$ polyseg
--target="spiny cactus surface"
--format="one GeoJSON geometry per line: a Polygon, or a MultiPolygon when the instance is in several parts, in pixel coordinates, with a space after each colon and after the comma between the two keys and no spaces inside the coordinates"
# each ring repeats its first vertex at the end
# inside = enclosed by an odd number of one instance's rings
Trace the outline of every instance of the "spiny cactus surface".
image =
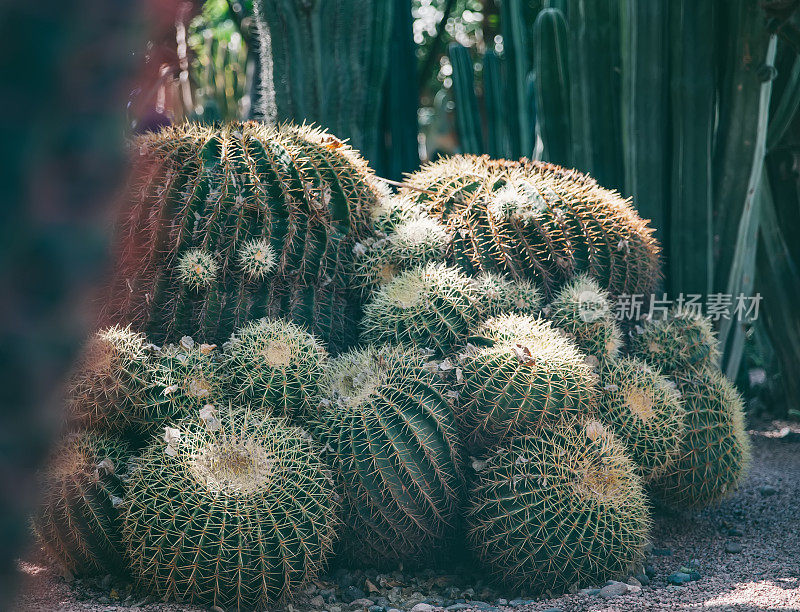
{"type": "Polygon", "coordinates": [[[477,319],[479,311],[475,303],[477,292],[473,281],[457,269],[441,264],[432,263],[403,272],[374,294],[370,302],[366,304],[362,321],[363,341],[378,343],[406,343],[423,348],[428,348],[440,353],[445,353],[465,340],[470,327],[477,319]]]}
{"type": "Polygon", "coordinates": [[[140,431],[153,432],[161,429],[165,425],[207,405],[218,405],[224,401],[228,392],[228,380],[227,373],[221,362],[220,350],[214,345],[196,343],[189,337],[183,337],[178,344],[171,344],[153,351],[150,363],[151,372],[144,401],[135,407],[133,414],[135,423],[140,431]]]}
{"type": "MultiPolygon", "coordinates": [[[[538,431],[565,416],[576,416],[593,411],[597,393],[597,376],[573,342],[551,327],[550,323],[530,317],[505,317],[506,320],[524,319],[526,334],[491,342],[491,346],[472,347],[463,353],[461,362],[464,384],[456,410],[459,426],[470,448],[479,449],[492,445],[509,436],[538,431]]],[[[487,329],[500,324],[490,319],[486,324],[487,329]]]]}
{"type": "Polygon", "coordinates": [[[369,347],[342,355],[332,362],[323,384],[328,393],[328,405],[320,430],[335,454],[344,501],[345,519],[349,532],[343,543],[352,559],[382,566],[397,561],[414,564],[431,559],[455,531],[462,486],[459,451],[459,439],[450,407],[442,396],[444,389],[434,374],[427,370],[422,356],[414,350],[389,347],[369,347]]]}
{"type": "Polygon", "coordinates": [[[677,460],[652,483],[652,488],[656,496],[669,505],[677,507],[700,507],[714,503],[733,491],[743,476],[750,461],[750,443],[744,425],[744,411],[741,396],[725,376],[718,372],[711,370],[697,374],[690,373],[676,379],[685,409],[685,425],[677,460]]]}
{"type": "Polygon", "coordinates": [[[663,377],[660,372],[643,361],[628,357],[622,357],[605,363],[601,371],[601,391],[599,405],[599,415],[611,428],[625,446],[638,469],[640,475],[645,482],[651,481],[665,471],[677,460],[684,434],[684,410],[679,393],[672,382],[663,377]]]}
{"type": "Polygon", "coordinates": [[[116,438],[92,432],[79,432],[68,435],[59,446],[50,464],[42,474],[40,485],[43,501],[33,520],[34,528],[44,548],[65,571],[75,575],[103,574],[119,572],[126,570],[120,511],[125,489],[119,475],[124,471],[128,455],[128,447],[116,438]]]}
{"type": "Polygon", "coordinates": [[[548,317],[556,326],[569,334],[583,351],[594,356],[600,361],[618,356],[622,342],[622,334],[616,321],[608,293],[599,287],[598,283],[587,275],[582,274],[562,287],[548,307],[548,317]]]}
{"type": "Polygon", "coordinates": [[[149,383],[150,370],[149,363],[150,358],[144,335],[133,331],[129,327],[113,326],[98,331],[88,342],[67,385],[67,420],[75,427],[121,432],[137,424],[135,416],[144,402],[144,395],[149,383]]]}
{"type": "Polygon", "coordinates": [[[471,492],[468,513],[470,543],[487,570],[505,584],[528,591],[559,593],[574,584],[590,585],[627,575],[632,565],[642,558],[650,524],[647,501],[635,468],[619,442],[597,421],[584,422],[567,418],[552,428],[545,428],[538,434],[513,438],[488,455],[486,468],[479,472],[471,492]]]}
{"type": "Polygon", "coordinates": [[[323,567],[334,539],[339,515],[332,482],[319,458],[320,450],[301,432],[282,421],[245,408],[227,408],[188,418],[167,429],[165,439],[156,441],[144,451],[129,480],[123,532],[134,574],[147,589],[161,597],[219,606],[226,609],[263,609],[291,595],[323,567]]]}
{"type": "Polygon", "coordinates": [[[249,323],[237,331],[226,345],[226,369],[230,377],[231,391],[238,402],[261,408],[268,413],[294,418],[308,415],[315,412],[320,396],[319,382],[327,357],[326,349],[313,335],[291,322],[280,319],[261,319],[249,323]]]}
{"type": "Polygon", "coordinates": [[[537,313],[540,309],[542,301],[541,294],[535,284],[524,279],[518,280],[512,280],[497,274],[487,272],[478,275],[475,279],[477,291],[477,300],[483,317],[491,317],[508,313],[537,313]]]}
{"type": "Polygon", "coordinates": [[[581,272],[587,272],[612,294],[650,294],[660,278],[659,260],[660,248],[652,235],[653,231],[617,193],[598,186],[594,180],[577,172],[542,162],[491,160],[485,156],[456,156],[431,163],[409,177],[401,195],[417,201],[428,214],[442,222],[453,237],[448,253],[450,260],[471,274],[483,271],[505,272],[515,278],[531,278],[540,284],[547,297],[552,296],[561,284],[581,272]]]}
{"type": "Polygon", "coordinates": [[[710,320],[704,317],[687,313],[680,313],[674,310],[663,316],[649,320],[631,334],[630,353],[659,367],[667,374],[682,374],[689,370],[698,372],[716,364],[719,356],[718,342],[710,320]]]}
{"type": "Polygon", "coordinates": [[[370,212],[381,194],[365,161],[355,151],[329,134],[313,128],[287,125],[276,128],[252,122],[205,126],[186,124],[139,137],[131,146],[136,155],[128,200],[119,222],[117,263],[103,319],[108,324],[131,323],[136,331],[146,332],[154,342],[176,341],[186,334],[210,343],[223,341],[238,325],[266,316],[285,316],[306,325],[338,348],[354,341],[351,331],[358,305],[351,300],[353,246],[370,234],[370,212]]]}

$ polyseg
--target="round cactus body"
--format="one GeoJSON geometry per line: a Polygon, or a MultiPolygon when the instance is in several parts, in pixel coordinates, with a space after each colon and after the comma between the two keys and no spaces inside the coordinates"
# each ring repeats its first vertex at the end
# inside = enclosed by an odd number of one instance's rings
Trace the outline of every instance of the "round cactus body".
{"type": "Polygon", "coordinates": [[[334,452],[344,499],[345,522],[349,531],[342,544],[351,558],[360,562],[384,566],[393,562],[416,563],[431,559],[455,530],[462,488],[458,434],[449,404],[442,397],[441,383],[425,366],[423,357],[416,351],[391,347],[369,347],[343,355],[332,361],[323,386],[328,392],[328,408],[324,413],[320,432],[334,452]]]}
{"type": "Polygon", "coordinates": [[[607,362],[601,370],[601,392],[599,404],[599,416],[607,422],[619,439],[625,446],[638,469],[643,481],[649,482],[668,469],[677,459],[684,434],[684,409],[674,384],[645,362],[633,358],[624,357],[607,362]]]}
{"type": "Polygon", "coordinates": [[[456,269],[433,263],[403,272],[374,294],[371,300],[365,307],[362,322],[363,340],[375,343],[407,343],[422,348],[428,348],[440,353],[446,353],[465,340],[470,327],[478,317],[478,310],[475,301],[477,295],[474,282],[456,269]]]}
{"type": "Polygon", "coordinates": [[[715,502],[733,491],[743,476],[750,460],[750,442],[744,427],[744,412],[742,399],[732,384],[719,372],[707,371],[697,374],[688,374],[676,379],[685,410],[685,425],[677,460],[652,483],[652,489],[657,498],[674,507],[701,507],[715,502]]]}
{"type": "Polygon", "coordinates": [[[144,394],[149,385],[149,356],[144,335],[134,332],[128,327],[113,326],[99,331],[89,341],[68,384],[67,393],[67,418],[72,425],[83,428],[122,432],[136,424],[135,416],[144,401],[144,394]]]}
{"type": "Polygon", "coordinates": [[[580,275],[561,288],[549,306],[548,318],[559,328],[567,332],[584,352],[595,357],[600,361],[615,357],[619,354],[622,343],[622,334],[615,319],[608,293],[599,287],[596,281],[587,275],[580,275]]]}
{"type": "Polygon", "coordinates": [[[650,524],[647,501],[635,467],[616,438],[597,421],[582,422],[575,419],[567,419],[534,435],[513,438],[488,455],[485,469],[479,472],[471,493],[468,514],[470,543],[485,567],[498,579],[512,587],[539,592],[561,592],[573,584],[590,585],[628,575],[631,566],[642,558],[650,524]]]}
{"type": "Polygon", "coordinates": [[[155,442],[145,450],[129,480],[124,522],[124,536],[129,552],[133,573],[148,590],[161,597],[219,606],[226,609],[263,609],[291,595],[321,570],[331,549],[338,520],[338,509],[331,479],[319,458],[321,450],[312,445],[306,434],[287,425],[284,420],[267,417],[262,412],[241,408],[227,408],[188,418],[167,429],[164,439],[155,442]]]}
{"type": "Polygon", "coordinates": [[[319,382],[327,356],[325,349],[314,336],[292,323],[279,319],[272,320],[262,319],[249,323],[237,331],[226,345],[226,368],[231,380],[231,391],[239,401],[277,415],[295,418],[315,413],[320,393],[319,382]]]}
{"type": "Polygon", "coordinates": [[[348,327],[358,313],[358,298],[352,287],[353,247],[372,234],[370,213],[384,194],[364,160],[348,146],[315,128],[286,125],[277,128],[253,122],[212,125],[183,124],[140,136],[131,147],[136,152],[127,204],[119,220],[116,264],[103,316],[104,325],[129,323],[158,343],[177,341],[186,334],[207,343],[223,342],[235,328],[260,317],[285,317],[305,326],[339,349],[357,339],[348,327]],[[338,317],[320,312],[335,302],[338,317]]]}
{"type": "MultiPolygon", "coordinates": [[[[491,346],[472,347],[463,354],[461,363],[464,384],[456,411],[458,424],[471,449],[479,449],[494,444],[507,437],[537,431],[565,416],[576,416],[593,411],[597,393],[597,376],[575,345],[551,327],[549,323],[529,317],[522,329],[527,329],[528,334],[492,342],[491,346]]],[[[486,327],[492,326],[495,322],[490,320],[486,327]]]]}
{"type": "Polygon", "coordinates": [[[50,464],[42,474],[40,487],[43,497],[42,504],[33,519],[34,528],[44,548],[65,571],[75,575],[105,574],[126,570],[120,511],[124,494],[123,485],[119,475],[124,471],[129,449],[124,443],[113,437],[92,432],[79,432],[68,435],[59,446],[50,464]]]}
{"type": "Polygon", "coordinates": [[[491,317],[508,313],[515,313],[530,314],[537,313],[540,309],[542,300],[540,292],[532,282],[525,280],[511,280],[500,275],[486,272],[479,275],[475,278],[477,293],[477,300],[483,317],[491,317]]]}
{"type": "Polygon", "coordinates": [[[189,337],[184,337],[178,344],[168,345],[153,353],[151,364],[150,384],[144,402],[140,404],[135,412],[135,420],[140,430],[151,432],[160,429],[168,423],[183,417],[190,411],[199,410],[207,405],[218,405],[225,400],[227,385],[227,378],[221,366],[218,351],[215,345],[197,344],[189,337]]]}
{"type": "Polygon", "coordinates": [[[456,156],[431,163],[407,178],[408,189],[401,190],[401,195],[415,201],[431,216],[446,226],[453,239],[448,252],[449,258],[471,275],[484,270],[503,272],[515,278],[530,278],[538,283],[549,298],[563,282],[581,272],[587,272],[612,294],[650,294],[660,278],[659,260],[660,248],[653,236],[653,231],[617,193],[598,186],[594,180],[577,172],[542,162],[491,160],[487,157],[456,156]]]}
{"type": "Polygon", "coordinates": [[[646,321],[643,326],[634,331],[631,336],[630,349],[631,354],[659,367],[668,375],[676,374],[680,375],[689,370],[698,372],[716,364],[719,355],[718,342],[710,320],[705,317],[671,311],[663,317],[646,321]]]}

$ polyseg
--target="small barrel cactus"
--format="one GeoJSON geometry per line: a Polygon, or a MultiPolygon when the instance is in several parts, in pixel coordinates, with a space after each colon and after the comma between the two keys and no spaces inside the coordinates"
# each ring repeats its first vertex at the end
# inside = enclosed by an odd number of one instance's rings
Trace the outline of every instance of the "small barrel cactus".
{"type": "Polygon", "coordinates": [[[72,426],[118,432],[123,432],[135,424],[135,417],[144,401],[144,395],[149,383],[149,353],[144,335],[134,332],[128,327],[113,326],[99,331],[90,339],[67,385],[67,418],[72,426]]]}
{"type": "Polygon", "coordinates": [[[82,431],[68,435],[59,446],[51,463],[42,474],[40,487],[43,497],[42,505],[33,517],[33,526],[44,548],[65,571],[75,575],[105,574],[125,571],[126,566],[122,534],[120,508],[123,502],[124,490],[120,476],[126,467],[128,452],[127,445],[116,438],[99,433],[82,431]]]}
{"type": "Polygon", "coordinates": [[[408,177],[401,195],[418,203],[426,213],[446,226],[453,238],[447,258],[470,274],[486,271],[503,272],[515,278],[529,278],[538,282],[548,299],[565,281],[582,272],[588,273],[612,294],[650,294],[660,279],[660,248],[653,236],[653,230],[618,193],[601,187],[592,179],[575,171],[540,162],[492,160],[487,157],[457,156],[432,162],[408,177]]]}
{"type": "Polygon", "coordinates": [[[717,501],[734,490],[744,473],[750,461],[750,442],[744,427],[744,413],[742,399],[732,384],[719,372],[709,370],[698,374],[692,373],[676,378],[685,410],[685,425],[677,460],[652,483],[652,489],[657,498],[674,507],[702,507],[717,501]]]}
{"type": "Polygon", "coordinates": [[[525,280],[512,280],[497,274],[487,272],[478,275],[475,279],[477,294],[477,301],[483,317],[491,317],[508,313],[534,314],[540,310],[542,298],[538,289],[532,282],[525,280]]]}
{"type": "Polygon", "coordinates": [[[442,396],[442,382],[426,368],[423,357],[416,351],[385,346],[380,348],[370,347],[344,354],[332,361],[323,384],[328,393],[328,408],[323,413],[321,435],[334,451],[344,498],[345,522],[349,531],[342,543],[355,561],[383,566],[392,562],[417,563],[430,558],[455,531],[462,486],[458,435],[450,407],[442,396]]]}
{"type": "MultiPolygon", "coordinates": [[[[461,366],[464,384],[456,411],[458,424],[470,448],[474,450],[493,445],[506,437],[537,431],[567,415],[577,416],[592,411],[597,394],[597,376],[573,342],[565,338],[546,322],[529,317],[525,324],[529,333],[516,338],[490,342],[491,346],[471,347],[462,354],[461,366]]],[[[486,323],[487,329],[496,323],[491,320],[486,323]]]]}
{"type": "Polygon", "coordinates": [[[465,340],[470,327],[477,319],[479,311],[475,303],[477,294],[474,282],[458,270],[442,264],[430,264],[403,272],[374,294],[370,302],[366,304],[362,321],[363,341],[377,343],[407,343],[423,348],[431,349],[441,354],[446,353],[465,340]]]}
{"type": "Polygon", "coordinates": [[[547,309],[547,315],[554,325],[568,334],[584,352],[597,358],[600,362],[618,356],[622,342],[622,334],[616,321],[608,293],[599,287],[598,282],[586,275],[580,275],[560,289],[547,309]]]}
{"type": "Polygon", "coordinates": [[[567,419],[536,434],[513,438],[488,455],[485,469],[479,472],[471,492],[468,513],[470,543],[488,571],[501,581],[513,587],[538,592],[560,592],[575,584],[597,584],[609,579],[627,576],[632,565],[642,559],[650,524],[647,500],[633,464],[616,438],[597,421],[582,422],[576,419],[567,419]]]}
{"type": "Polygon", "coordinates": [[[384,194],[364,160],[350,147],[325,132],[306,126],[283,125],[277,128],[252,122],[205,125],[184,124],[137,137],[131,149],[136,152],[127,203],[120,216],[116,262],[102,324],[129,324],[158,343],[176,341],[188,334],[203,342],[222,342],[237,327],[260,317],[285,317],[305,326],[339,348],[356,341],[348,329],[360,306],[352,285],[353,248],[372,234],[370,213],[384,194]],[[334,303],[338,316],[323,312],[334,303]]]}
{"type": "Polygon", "coordinates": [[[387,283],[399,273],[415,266],[443,260],[449,237],[445,229],[437,222],[427,217],[423,216],[399,223],[391,233],[385,238],[371,243],[357,260],[355,266],[355,281],[367,295],[376,288],[387,283]]]}
{"type": "Polygon", "coordinates": [[[163,441],[156,441],[145,450],[129,480],[123,531],[134,574],[149,591],[161,597],[190,601],[230,609],[264,609],[292,594],[321,570],[332,547],[338,520],[338,509],[331,478],[319,458],[321,452],[303,432],[288,426],[284,420],[267,417],[259,410],[227,407],[186,418],[167,430],[163,441]]]}
{"type": "Polygon", "coordinates": [[[599,404],[600,419],[606,421],[629,452],[644,482],[649,482],[669,468],[677,459],[684,433],[684,409],[674,384],[645,362],[629,357],[622,357],[605,363],[601,371],[601,392],[599,404]]]}
{"type": "Polygon", "coordinates": [[[272,320],[262,319],[247,324],[236,332],[226,344],[225,366],[230,377],[231,391],[238,402],[261,408],[276,415],[293,418],[307,416],[315,412],[320,393],[319,382],[327,356],[325,348],[314,336],[293,323],[279,319],[272,320]]]}
{"type": "Polygon", "coordinates": [[[630,343],[631,354],[661,368],[667,375],[682,374],[689,370],[698,372],[715,365],[719,356],[718,342],[709,318],[687,313],[678,313],[673,310],[662,317],[649,320],[632,332],[630,343]]]}
{"type": "Polygon", "coordinates": [[[148,431],[159,430],[165,425],[184,416],[190,411],[196,411],[207,405],[217,405],[225,401],[228,381],[215,345],[197,344],[189,337],[184,337],[178,344],[166,346],[153,352],[150,368],[149,385],[145,400],[135,412],[140,430],[148,431]]]}

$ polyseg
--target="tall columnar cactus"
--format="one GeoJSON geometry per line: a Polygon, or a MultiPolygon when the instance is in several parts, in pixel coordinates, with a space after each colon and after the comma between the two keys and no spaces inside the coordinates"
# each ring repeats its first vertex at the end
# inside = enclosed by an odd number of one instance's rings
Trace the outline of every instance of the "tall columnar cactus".
{"type": "Polygon", "coordinates": [[[79,432],[68,435],[58,447],[51,463],[41,475],[40,490],[43,496],[41,507],[33,517],[34,528],[44,548],[66,572],[77,575],[104,574],[126,570],[119,509],[124,497],[123,485],[119,475],[124,471],[128,455],[127,445],[115,438],[92,432],[79,432]]]}
{"type": "Polygon", "coordinates": [[[266,413],[295,418],[308,416],[316,412],[320,392],[319,381],[328,355],[322,344],[311,334],[292,323],[279,319],[272,320],[262,319],[249,323],[237,331],[226,345],[226,368],[231,379],[230,390],[239,402],[263,409],[266,413]]]}
{"type": "Polygon", "coordinates": [[[567,333],[578,345],[582,350],[602,361],[617,356],[622,344],[622,334],[616,321],[608,293],[599,287],[595,280],[585,275],[580,275],[561,288],[548,308],[547,315],[554,325],[567,333]]]}
{"type": "Polygon", "coordinates": [[[484,150],[482,131],[482,122],[475,90],[474,75],[474,66],[469,49],[457,43],[451,43],[448,53],[453,70],[453,85],[454,99],[458,112],[455,117],[458,123],[459,148],[462,153],[479,154],[484,150]]]}
{"type": "Polygon", "coordinates": [[[158,440],[145,450],[129,480],[124,519],[124,534],[133,573],[148,590],[159,596],[235,609],[248,608],[262,609],[292,594],[323,567],[333,542],[338,521],[338,505],[334,498],[333,483],[319,457],[321,451],[299,430],[290,427],[282,420],[265,417],[262,412],[241,408],[223,408],[190,417],[167,429],[164,441],[158,440]]]}
{"type": "Polygon", "coordinates": [[[605,363],[601,371],[601,389],[598,409],[599,417],[608,424],[626,448],[637,467],[637,471],[645,482],[651,481],[673,465],[678,457],[684,434],[684,409],[678,392],[674,384],[645,362],[630,357],[622,357],[605,363]]]}
{"type": "MultiPolygon", "coordinates": [[[[593,411],[597,393],[597,376],[573,342],[565,338],[547,322],[525,316],[527,320],[518,326],[520,336],[490,341],[491,345],[472,348],[463,354],[461,363],[464,385],[456,412],[458,424],[470,448],[479,449],[493,445],[510,436],[539,431],[565,416],[578,416],[593,411]]],[[[489,336],[492,329],[524,318],[518,316],[500,317],[500,321],[488,321],[485,326],[489,336]]]]}
{"type": "Polygon", "coordinates": [[[375,293],[365,307],[362,321],[363,339],[368,342],[380,343],[407,343],[423,348],[430,348],[439,353],[446,353],[465,340],[470,327],[477,319],[479,311],[475,303],[477,293],[474,282],[457,269],[441,264],[433,263],[403,272],[375,293]]]}
{"type": "Polygon", "coordinates": [[[566,166],[571,166],[570,77],[569,79],[568,32],[566,20],[562,11],[556,8],[545,8],[539,13],[533,26],[533,49],[537,119],[541,138],[544,144],[543,158],[550,162],[566,166]]]}
{"type": "Polygon", "coordinates": [[[135,417],[137,428],[142,431],[162,430],[163,426],[186,415],[189,411],[198,411],[208,405],[216,406],[225,401],[228,388],[228,376],[226,370],[221,364],[220,352],[215,345],[197,344],[189,337],[185,337],[177,344],[172,344],[153,351],[150,363],[150,375],[144,400],[133,413],[135,417]]]}
{"type": "Polygon", "coordinates": [[[651,484],[655,496],[669,505],[677,507],[701,507],[715,502],[733,491],[743,476],[750,461],[750,442],[744,427],[744,411],[741,397],[725,376],[718,372],[709,370],[698,374],[689,374],[677,378],[678,386],[686,412],[684,431],[677,460],[651,484]]]}
{"type": "Polygon", "coordinates": [[[441,397],[444,390],[441,381],[425,367],[424,359],[416,350],[387,347],[370,347],[344,354],[332,361],[323,384],[328,393],[328,409],[324,411],[321,431],[334,451],[345,500],[345,521],[349,528],[344,543],[354,558],[361,562],[383,565],[393,561],[416,563],[431,557],[454,531],[461,495],[462,476],[460,471],[459,438],[449,404],[441,397]]]}
{"type": "Polygon", "coordinates": [[[594,584],[626,575],[632,565],[642,558],[650,523],[647,501],[634,466],[619,442],[597,421],[581,422],[575,419],[568,419],[535,435],[514,438],[488,455],[486,469],[477,474],[477,480],[471,491],[468,518],[470,526],[469,541],[488,571],[502,581],[514,587],[537,592],[559,592],[574,584],[594,584]]]}
{"type": "Polygon", "coordinates": [[[146,332],[154,342],[175,341],[188,334],[203,342],[222,342],[238,325],[263,316],[285,316],[302,323],[337,347],[355,340],[349,335],[355,315],[350,288],[353,246],[370,233],[369,213],[381,193],[364,161],[352,149],[328,133],[306,127],[283,126],[277,129],[256,123],[232,123],[216,127],[202,127],[189,124],[142,136],[132,144],[136,157],[128,204],[121,213],[117,264],[104,317],[106,322],[131,324],[135,330],[146,332]]]}
{"type": "Polygon", "coordinates": [[[136,424],[135,416],[144,402],[145,391],[149,385],[150,373],[150,355],[146,347],[146,339],[143,334],[134,332],[128,327],[113,326],[99,331],[90,339],[67,385],[67,420],[72,426],[122,432],[136,424]]]}
{"type": "Polygon", "coordinates": [[[589,177],[572,170],[538,162],[493,161],[486,157],[456,156],[431,163],[408,178],[409,188],[402,190],[402,194],[417,201],[431,216],[441,221],[453,237],[448,253],[450,259],[470,274],[482,271],[502,271],[516,278],[530,278],[538,282],[547,296],[551,296],[560,285],[579,273],[586,272],[596,279],[601,287],[616,295],[622,293],[651,293],[660,278],[659,261],[660,248],[652,236],[653,231],[617,193],[600,187],[589,177]]]}
{"type": "Polygon", "coordinates": [[[477,302],[481,311],[481,315],[486,318],[508,313],[534,314],[540,310],[542,300],[540,292],[534,283],[523,279],[519,280],[511,280],[498,274],[487,272],[479,275],[474,279],[477,291],[477,302]]]}
{"type": "Polygon", "coordinates": [[[714,366],[719,356],[718,343],[710,321],[705,317],[686,312],[680,313],[675,309],[661,317],[654,318],[632,332],[630,342],[630,353],[659,367],[668,375],[683,374],[688,370],[699,371],[714,366]]]}

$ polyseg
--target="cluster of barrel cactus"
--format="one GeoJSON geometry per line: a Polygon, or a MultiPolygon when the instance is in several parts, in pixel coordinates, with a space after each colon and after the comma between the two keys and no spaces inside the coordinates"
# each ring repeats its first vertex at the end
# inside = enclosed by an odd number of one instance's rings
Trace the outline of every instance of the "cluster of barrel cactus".
{"type": "Polygon", "coordinates": [[[139,140],[132,204],[122,215],[120,256],[107,313],[113,321],[91,338],[67,388],[67,423],[72,432],[42,478],[48,494],[33,523],[54,558],[69,572],[128,571],[149,591],[161,597],[232,608],[262,608],[291,597],[336,555],[351,563],[414,566],[440,560],[455,542],[465,542],[489,573],[514,588],[538,593],[620,577],[641,559],[650,524],[648,495],[679,508],[709,504],[736,487],[750,456],[739,395],[715,368],[716,340],[706,321],[677,313],[640,323],[623,335],[611,301],[618,292],[649,291],[659,279],[659,246],[631,206],[584,175],[549,165],[464,156],[431,164],[408,178],[400,196],[384,192],[356,153],[331,136],[308,128],[232,124],[216,128],[179,127],[139,140]]]}

